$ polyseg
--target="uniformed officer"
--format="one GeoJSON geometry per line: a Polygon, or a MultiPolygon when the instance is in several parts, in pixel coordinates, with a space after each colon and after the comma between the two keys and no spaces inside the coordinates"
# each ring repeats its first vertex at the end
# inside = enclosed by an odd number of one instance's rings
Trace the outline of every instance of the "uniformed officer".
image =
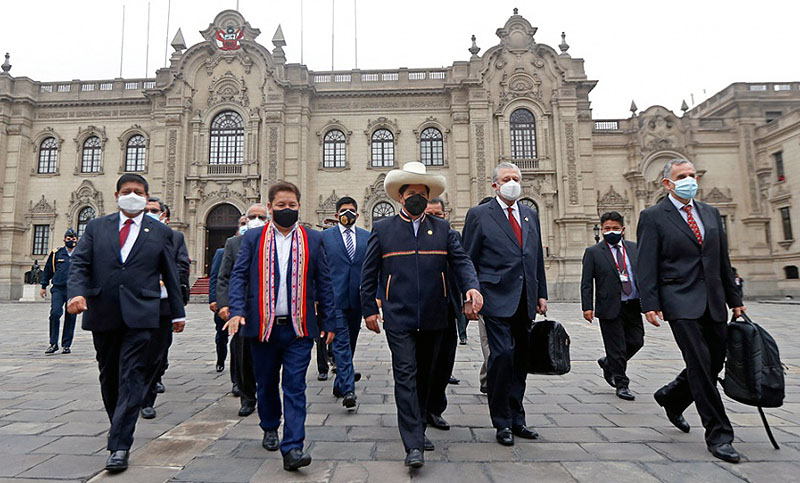
{"type": "MultiPolygon", "coordinates": [[[[45,353],[53,355],[59,348],[58,343],[60,324],[60,319],[67,301],[67,282],[70,265],[71,256],[79,238],[73,229],[69,227],[64,236],[64,246],[53,250],[49,255],[42,274],[40,295],[43,299],[46,295],[46,288],[52,281],[51,296],[51,307],[49,321],[50,344],[45,353]]],[[[62,353],[68,355],[71,351],[71,346],[73,339],[77,315],[66,313],[64,317],[64,327],[62,335],[62,353]]]]}

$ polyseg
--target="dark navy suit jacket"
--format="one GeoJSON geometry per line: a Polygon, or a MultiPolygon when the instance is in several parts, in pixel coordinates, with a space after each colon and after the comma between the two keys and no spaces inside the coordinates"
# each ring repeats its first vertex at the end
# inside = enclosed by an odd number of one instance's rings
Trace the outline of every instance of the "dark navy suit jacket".
{"type": "MultiPolygon", "coordinates": [[[[241,245],[230,278],[229,299],[231,316],[244,316],[246,323],[241,330],[244,337],[258,337],[260,320],[259,293],[259,251],[262,232],[266,230],[266,226],[260,229],[251,229],[241,236],[241,245]]],[[[335,331],[337,324],[337,316],[334,300],[331,278],[321,232],[304,228],[307,234],[308,244],[308,266],[307,285],[305,289],[307,309],[305,321],[308,337],[319,337],[322,331],[330,332],[335,331]],[[319,313],[315,309],[315,303],[317,308],[319,313]]],[[[278,284],[288,282],[291,273],[280,274],[275,289],[277,294],[278,284]]],[[[286,297],[291,305],[291,284],[286,297]]],[[[291,256],[287,267],[291,268],[291,256]]]]}
{"type": "MultiPolygon", "coordinates": [[[[96,331],[107,331],[125,327],[141,329],[158,327],[160,308],[160,279],[162,279],[169,294],[181,294],[173,244],[173,229],[146,216],[142,220],[138,236],[124,264],[120,257],[119,230],[119,211],[90,221],[73,253],[68,282],[68,300],[76,296],[85,296],[88,309],[82,315],[82,329],[96,331]]],[[[168,297],[171,317],[175,319],[185,317],[182,297],[168,297]]]]}
{"type": "Polygon", "coordinates": [[[361,316],[360,288],[361,282],[361,273],[369,237],[369,231],[354,226],[355,236],[355,255],[351,263],[338,225],[325,230],[322,234],[331,274],[336,308],[340,310],[348,310],[361,316]]]}
{"type": "MultiPolygon", "coordinates": [[[[613,257],[611,250],[605,240],[601,240],[598,244],[588,247],[585,251],[582,262],[581,293],[582,311],[594,310],[594,315],[599,319],[615,319],[621,311],[622,285],[616,263],[613,257]],[[596,298],[593,310],[592,295],[596,285],[596,298]]],[[[637,244],[623,239],[626,254],[630,261],[628,272],[633,274],[633,282],[639,288],[637,244]]]]}
{"type": "Polygon", "coordinates": [[[471,258],[477,271],[484,302],[481,314],[493,317],[512,317],[516,311],[521,299],[523,286],[525,287],[528,315],[532,321],[535,317],[539,298],[547,299],[547,292],[545,272],[538,214],[523,204],[518,204],[523,243],[521,248],[508,220],[497,200],[492,201],[472,208],[467,213],[462,238],[464,248],[471,258]]]}
{"type": "Polygon", "coordinates": [[[209,304],[213,303],[217,301],[217,281],[220,267],[224,252],[224,248],[218,248],[215,252],[212,262],[209,275],[209,304]]]}

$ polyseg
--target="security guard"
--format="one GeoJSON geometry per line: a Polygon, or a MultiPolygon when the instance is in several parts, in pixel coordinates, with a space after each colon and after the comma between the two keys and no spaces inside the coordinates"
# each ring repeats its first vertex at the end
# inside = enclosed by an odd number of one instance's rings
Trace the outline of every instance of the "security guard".
{"type": "MultiPolygon", "coordinates": [[[[49,255],[42,274],[40,295],[43,299],[46,295],[46,288],[52,282],[51,292],[52,296],[49,320],[50,345],[44,353],[53,354],[59,349],[58,340],[60,325],[60,319],[67,301],[67,281],[72,253],[79,238],[73,228],[68,228],[64,236],[64,247],[54,249],[49,255]]],[[[71,351],[71,347],[77,315],[66,313],[64,317],[64,328],[62,336],[62,353],[68,355],[71,351]]]]}

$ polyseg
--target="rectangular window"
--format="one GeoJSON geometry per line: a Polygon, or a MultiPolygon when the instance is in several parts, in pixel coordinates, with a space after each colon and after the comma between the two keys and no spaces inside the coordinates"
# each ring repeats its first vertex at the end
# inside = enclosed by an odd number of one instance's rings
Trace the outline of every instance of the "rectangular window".
{"type": "Polygon", "coordinates": [[[109,91],[113,89],[113,83],[110,82],[100,83],[100,90],[103,91],[109,91]]]}
{"type": "Polygon", "coordinates": [[[95,89],[95,84],[82,84],[81,87],[81,91],[83,92],[87,92],[94,91],[95,89]]]}
{"type": "Polygon", "coordinates": [[[32,252],[33,255],[44,255],[48,253],[49,249],[49,237],[50,229],[49,225],[34,225],[34,232],[32,252]]]}
{"type": "Polygon", "coordinates": [[[749,85],[749,90],[752,91],[766,91],[768,87],[764,84],[751,84],[753,85],[749,85]]]}
{"type": "Polygon", "coordinates": [[[53,86],[51,85],[44,85],[40,86],[40,92],[45,93],[52,93],[53,91],[53,86]]]}
{"type": "Polygon", "coordinates": [[[775,84],[774,86],[774,90],[777,91],[787,91],[791,90],[791,84],[775,84]]]}
{"type": "Polygon", "coordinates": [[[782,111],[766,111],[765,114],[765,119],[766,123],[768,123],[772,122],[783,115],[782,111]]]}
{"type": "Polygon", "coordinates": [[[792,228],[790,214],[790,210],[788,207],[780,208],[783,231],[784,240],[793,240],[792,228]]]}
{"type": "Polygon", "coordinates": [[[785,175],[783,159],[782,155],[782,151],[773,154],[773,158],[774,158],[777,176],[777,181],[785,181],[785,175]]]}
{"type": "Polygon", "coordinates": [[[125,90],[131,90],[138,89],[139,87],[139,83],[137,82],[125,82],[124,87],[125,90]]]}
{"type": "Polygon", "coordinates": [[[156,87],[156,81],[145,81],[143,84],[144,89],[152,89],[156,87]]]}

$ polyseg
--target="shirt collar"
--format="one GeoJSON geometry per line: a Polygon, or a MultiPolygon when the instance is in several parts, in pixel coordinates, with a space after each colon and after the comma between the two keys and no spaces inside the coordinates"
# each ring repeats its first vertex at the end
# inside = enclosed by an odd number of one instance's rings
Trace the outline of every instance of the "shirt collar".
{"type": "Polygon", "coordinates": [[[355,232],[354,227],[349,227],[351,228],[346,227],[340,223],[337,225],[341,234],[344,235],[347,230],[350,229],[353,233],[355,232]]]}
{"type": "Polygon", "coordinates": [[[509,209],[507,208],[512,208],[513,211],[518,211],[518,202],[515,200],[510,206],[505,203],[499,196],[496,196],[495,198],[500,206],[505,212],[509,209]]]}
{"type": "Polygon", "coordinates": [[[424,213],[419,217],[415,220],[406,212],[405,212],[404,208],[401,208],[399,215],[404,221],[408,222],[412,222],[417,225],[422,222],[422,221],[427,215],[424,213]]]}
{"type": "Polygon", "coordinates": [[[295,224],[287,235],[284,236],[277,228],[274,229],[276,236],[280,236],[284,238],[290,238],[297,228],[298,224],[296,222],[295,224]]]}
{"type": "MultiPolygon", "coordinates": [[[[144,212],[143,210],[140,214],[135,217],[129,219],[134,220],[133,221],[133,225],[134,224],[138,226],[141,225],[144,216],[144,212]]],[[[120,221],[119,222],[120,226],[124,225],[125,221],[130,218],[121,211],[119,213],[119,217],[120,221]]]]}
{"type": "Polygon", "coordinates": [[[683,207],[687,205],[692,207],[692,211],[696,207],[694,206],[693,199],[690,199],[688,203],[684,204],[673,196],[671,192],[668,196],[673,205],[680,211],[684,208],[683,207]]]}

